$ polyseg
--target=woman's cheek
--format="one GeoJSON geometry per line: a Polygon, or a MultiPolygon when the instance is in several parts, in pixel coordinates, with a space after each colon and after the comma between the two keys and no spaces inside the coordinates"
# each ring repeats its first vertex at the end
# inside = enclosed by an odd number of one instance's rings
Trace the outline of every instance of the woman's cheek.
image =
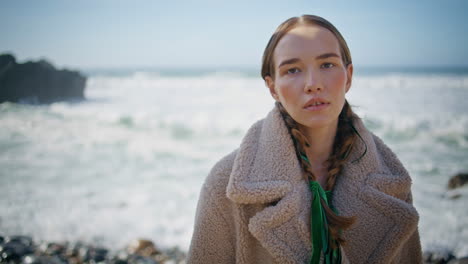
{"type": "Polygon", "coordinates": [[[282,79],[276,82],[277,88],[278,93],[283,96],[287,94],[289,89],[289,85],[287,81],[284,79],[282,79]]]}
{"type": "Polygon", "coordinates": [[[296,80],[291,79],[283,81],[279,84],[280,90],[280,92],[283,98],[289,103],[291,103],[295,101],[296,94],[298,93],[297,88],[296,80]]]}
{"type": "Polygon", "coordinates": [[[333,71],[332,74],[329,75],[329,81],[335,86],[339,86],[343,85],[344,86],[346,78],[346,72],[342,70],[335,70],[337,71],[333,71]]]}

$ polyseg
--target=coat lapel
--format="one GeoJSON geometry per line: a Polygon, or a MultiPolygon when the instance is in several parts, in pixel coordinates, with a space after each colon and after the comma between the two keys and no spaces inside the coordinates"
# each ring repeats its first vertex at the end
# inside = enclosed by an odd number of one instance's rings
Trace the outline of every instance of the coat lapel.
{"type": "MultiPolygon", "coordinates": [[[[264,204],[264,208],[248,218],[248,230],[273,257],[278,263],[301,263],[306,259],[310,259],[312,251],[310,236],[310,213],[311,195],[299,164],[290,135],[276,106],[264,120],[259,121],[252,126],[243,140],[236,156],[227,188],[227,197],[238,204],[264,204]]],[[[337,208],[341,215],[357,217],[357,223],[343,234],[348,243],[344,248],[345,253],[353,263],[377,263],[382,260],[381,256],[391,258],[393,253],[411,234],[416,228],[418,219],[416,211],[406,200],[409,192],[410,180],[409,176],[397,159],[386,146],[365,129],[361,121],[357,121],[356,127],[364,141],[359,141],[351,152],[349,161],[342,173],[338,178],[334,191],[333,205],[337,208]],[[365,150],[368,153],[361,157],[365,150]],[[382,149],[385,155],[381,155],[382,149]],[[389,161],[392,166],[388,167],[389,161]]]]}
{"type": "Polygon", "coordinates": [[[236,203],[247,204],[265,204],[264,208],[249,219],[249,231],[272,256],[278,263],[301,263],[303,259],[308,259],[311,252],[310,233],[308,225],[310,208],[303,205],[310,204],[311,198],[295,153],[292,140],[279,112],[275,108],[265,119],[255,124],[248,132],[242,142],[235,160],[227,190],[227,196],[236,203]]]}
{"type": "Polygon", "coordinates": [[[340,215],[357,217],[357,223],[351,228],[342,234],[348,243],[344,246],[344,250],[350,260],[354,263],[387,263],[394,258],[399,247],[416,231],[419,218],[416,209],[412,206],[410,194],[411,178],[398,159],[388,147],[378,138],[370,133],[364,126],[360,119],[354,124],[362,139],[357,141],[349,159],[337,181],[334,191],[333,205],[340,211],[340,215]]]}

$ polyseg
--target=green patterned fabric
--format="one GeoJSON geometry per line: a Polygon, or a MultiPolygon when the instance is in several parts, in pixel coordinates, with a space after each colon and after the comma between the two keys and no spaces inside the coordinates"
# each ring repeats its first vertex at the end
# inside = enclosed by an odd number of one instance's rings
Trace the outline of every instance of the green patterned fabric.
{"type": "MultiPolygon", "coordinates": [[[[320,263],[320,258],[323,253],[323,263],[330,264],[341,263],[341,253],[339,248],[332,249],[331,245],[336,243],[331,237],[328,231],[328,223],[324,208],[323,207],[321,201],[322,200],[331,208],[331,204],[330,206],[332,191],[325,191],[317,181],[309,180],[309,188],[312,193],[311,218],[311,236],[313,247],[313,255],[310,262],[312,264],[316,264],[320,263]]],[[[301,153],[300,156],[305,161],[310,164],[307,156],[301,153]]]]}

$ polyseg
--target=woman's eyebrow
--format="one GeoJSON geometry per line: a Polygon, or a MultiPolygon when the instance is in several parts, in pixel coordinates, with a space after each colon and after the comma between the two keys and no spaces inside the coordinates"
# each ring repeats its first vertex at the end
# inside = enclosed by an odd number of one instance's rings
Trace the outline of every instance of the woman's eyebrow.
{"type": "Polygon", "coordinates": [[[318,56],[317,55],[315,59],[320,60],[320,59],[324,59],[332,57],[339,57],[337,58],[341,57],[337,54],[335,53],[326,53],[322,54],[318,56]]]}
{"type": "MultiPolygon", "coordinates": [[[[325,58],[335,57],[339,58],[341,57],[337,54],[332,52],[330,53],[326,53],[319,55],[315,57],[316,60],[327,59],[325,58]]],[[[289,64],[293,64],[298,62],[301,60],[298,58],[292,58],[283,61],[279,64],[278,68],[284,65],[289,64]]]]}
{"type": "Polygon", "coordinates": [[[283,61],[279,64],[278,68],[284,65],[289,64],[293,64],[298,62],[299,61],[301,60],[297,58],[290,58],[292,59],[288,59],[283,61]]]}

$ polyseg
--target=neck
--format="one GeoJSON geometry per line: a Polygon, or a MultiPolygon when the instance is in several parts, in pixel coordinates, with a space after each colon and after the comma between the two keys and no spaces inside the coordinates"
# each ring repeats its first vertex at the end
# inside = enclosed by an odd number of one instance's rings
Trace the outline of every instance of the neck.
{"type": "Polygon", "coordinates": [[[308,157],[312,166],[318,168],[325,166],[326,161],[331,155],[337,129],[338,120],[331,125],[322,127],[317,127],[311,128],[303,126],[301,127],[301,131],[307,139],[311,147],[307,151],[308,157]]]}

